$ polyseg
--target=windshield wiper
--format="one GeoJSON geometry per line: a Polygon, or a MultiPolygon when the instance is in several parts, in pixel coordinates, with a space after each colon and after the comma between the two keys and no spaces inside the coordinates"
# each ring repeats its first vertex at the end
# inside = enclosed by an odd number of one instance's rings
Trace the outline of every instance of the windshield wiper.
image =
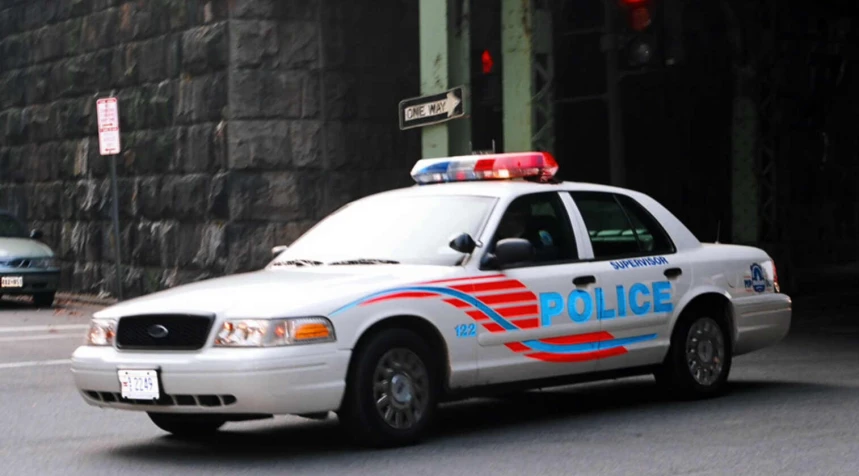
{"type": "Polygon", "coordinates": [[[352,265],[375,264],[399,264],[399,262],[394,260],[380,259],[355,259],[351,260],[336,261],[327,264],[332,265],[352,265]]]}
{"type": "Polygon", "coordinates": [[[299,259],[294,259],[296,260],[279,261],[272,263],[272,266],[288,266],[293,265],[298,267],[307,266],[320,266],[324,264],[323,262],[313,260],[299,259]]]}

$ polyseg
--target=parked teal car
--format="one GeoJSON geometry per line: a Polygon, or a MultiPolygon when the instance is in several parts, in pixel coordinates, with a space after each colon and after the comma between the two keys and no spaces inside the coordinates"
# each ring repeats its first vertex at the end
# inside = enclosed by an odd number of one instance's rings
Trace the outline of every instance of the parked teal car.
{"type": "Polygon", "coordinates": [[[60,275],[60,266],[51,248],[40,241],[43,236],[41,230],[34,230],[28,233],[24,224],[8,212],[0,210],[0,295],[31,295],[37,307],[52,307],[59,283],[60,275]]]}

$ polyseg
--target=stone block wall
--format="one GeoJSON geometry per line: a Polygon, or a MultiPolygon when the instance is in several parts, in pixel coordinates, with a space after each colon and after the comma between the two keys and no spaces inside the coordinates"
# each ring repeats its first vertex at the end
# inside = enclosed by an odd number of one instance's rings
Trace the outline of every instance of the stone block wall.
{"type": "Polygon", "coordinates": [[[371,0],[0,0],[0,207],[11,210],[34,228],[41,228],[64,264],[63,290],[88,293],[114,292],[109,162],[98,154],[95,99],[109,95],[119,97],[123,152],[118,158],[124,296],[136,296],[198,279],[254,269],[266,264],[272,245],[287,244],[323,216],[356,197],[409,183],[408,170],[419,155],[419,135],[397,130],[397,101],[419,93],[417,1],[386,1],[383,8],[371,0]]]}

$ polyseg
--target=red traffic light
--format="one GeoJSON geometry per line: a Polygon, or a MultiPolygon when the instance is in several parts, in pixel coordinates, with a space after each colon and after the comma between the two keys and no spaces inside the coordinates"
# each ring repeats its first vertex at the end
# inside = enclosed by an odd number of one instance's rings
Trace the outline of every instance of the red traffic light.
{"type": "Polygon", "coordinates": [[[648,27],[651,23],[651,17],[650,13],[647,8],[643,7],[639,7],[632,10],[631,15],[631,25],[634,31],[642,31],[648,27]]]}
{"type": "Polygon", "coordinates": [[[483,74],[490,74],[494,65],[493,58],[488,50],[484,50],[481,56],[482,70],[483,74]]]}

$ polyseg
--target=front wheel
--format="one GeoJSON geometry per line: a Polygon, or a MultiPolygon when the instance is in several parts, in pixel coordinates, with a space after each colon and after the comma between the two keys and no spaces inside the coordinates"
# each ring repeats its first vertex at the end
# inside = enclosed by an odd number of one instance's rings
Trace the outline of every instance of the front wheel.
{"type": "Polygon", "coordinates": [[[161,429],[178,437],[185,438],[198,438],[208,436],[213,434],[225,424],[226,420],[210,417],[203,415],[181,415],[149,412],[148,415],[152,422],[161,429]]]}
{"type": "Polygon", "coordinates": [[[724,391],[732,363],[732,350],[730,337],[722,320],[703,315],[691,315],[680,320],[672,337],[668,356],[662,366],[655,374],[657,382],[661,387],[682,398],[700,398],[718,395],[724,391]]]}
{"type": "Polygon", "coordinates": [[[389,329],[373,336],[355,355],[355,364],[349,374],[343,404],[338,416],[351,435],[359,444],[377,447],[403,446],[415,443],[423,438],[434,415],[437,404],[439,383],[439,374],[437,362],[431,349],[420,336],[406,329],[389,329]]]}
{"type": "Polygon", "coordinates": [[[55,292],[46,292],[42,293],[38,293],[33,296],[33,301],[36,306],[42,308],[47,308],[52,307],[55,299],[55,292]]]}

